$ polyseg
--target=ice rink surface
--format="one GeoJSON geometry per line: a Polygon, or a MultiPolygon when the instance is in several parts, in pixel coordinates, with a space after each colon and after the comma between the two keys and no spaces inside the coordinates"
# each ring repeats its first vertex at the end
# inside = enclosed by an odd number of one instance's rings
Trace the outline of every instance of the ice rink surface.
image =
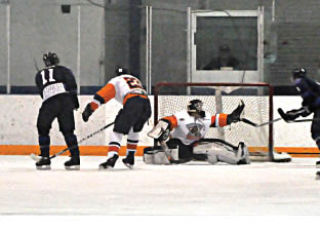
{"type": "Polygon", "coordinates": [[[135,167],[132,171],[125,167],[119,159],[114,169],[110,171],[99,171],[97,167],[100,163],[105,161],[105,157],[81,156],[81,171],[65,171],[63,163],[68,157],[58,157],[52,160],[52,171],[37,171],[32,160],[27,156],[0,156],[0,215],[146,215],[220,215],[231,215],[236,216],[240,215],[277,216],[281,215],[310,216],[320,215],[320,180],[315,180],[315,159],[305,158],[293,158],[292,163],[274,163],[268,162],[239,166],[234,166],[222,163],[217,165],[212,165],[202,162],[192,162],[188,164],[176,165],[148,165],[144,164],[141,157],[137,157],[135,167]]]}

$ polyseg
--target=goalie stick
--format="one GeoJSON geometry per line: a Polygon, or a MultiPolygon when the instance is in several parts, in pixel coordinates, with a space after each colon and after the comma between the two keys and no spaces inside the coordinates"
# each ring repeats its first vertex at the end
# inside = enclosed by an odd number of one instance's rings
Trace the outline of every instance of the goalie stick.
{"type": "MultiPolygon", "coordinates": [[[[78,143],[79,144],[83,142],[97,134],[101,132],[107,128],[113,125],[115,123],[113,122],[108,124],[96,131],[92,133],[81,139],[78,143]]],[[[55,154],[54,154],[49,157],[50,161],[51,159],[56,157],[62,154],[71,149],[73,149],[78,146],[77,145],[69,147],[68,147],[55,154]]],[[[30,155],[31,159],[36,160],[34,161],[39,161],[41,158],[42,157],[37,155],[33,153],[31,154],[30,155]]]]}
{"type": "Polygon", "coordinates": [[[166,144],[167,143],[164,142],[160,143],[161,148],[164,150],[165,155],[167,158],[169,162],[169,163],[174,164],[176,164],[181,163],[177,160],[173,159],[172,154],[171,156],[170,150],[166,144]]]}

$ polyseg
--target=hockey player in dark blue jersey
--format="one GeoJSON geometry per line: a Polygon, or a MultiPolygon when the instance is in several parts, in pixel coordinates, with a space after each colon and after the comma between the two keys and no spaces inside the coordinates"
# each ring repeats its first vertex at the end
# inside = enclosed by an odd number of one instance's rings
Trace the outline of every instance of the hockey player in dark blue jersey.
{"type": "Polygon", "coordinates": [[[80,165],[80,160],[78,144],[76,135],[74,133],[75,127],[75,123],[73,110],[79,108],[79,104],[77,96],[77,86],[75,78],[71,70],[63,66],[59,65],[59,57],[54,53],[49,52],[43,55],[43,60],[46,67],[37,72],[35,79],[40,95],[43,100],[38,116],[37,125],[41,155],[41,160],[36,163],[37,169],[50,169],[50,164],[51,162],[49,158],[50,142],[50,138],[49,134],[53,120],[57,117],[60,130],[64,136],[66,143],[70,149],[71,159],[64,164],[66,169],[79,169],[80,165]]]}
{"type": "MultiPolygon", "coordinates": [[[[316,81],[308,77],[307,78],[307,73],[306,69],[302,68],[298,68],[292,71],[292,76],[293,82],[302,98],[303,99],[301,108],[292,110],[285,113],[280,108],[278,111],[282,118],[286,121],[290,121],[294,120],[299,117],[305,117],[313,113],[314,113],[311,128],[312,139],[316,142],[317,146],[320,151],[320,84],[316,81]]],[[[317,168],[320,168],[320,161],[317,161],[316,164],[317,168]]],[[[320,177],[320,171],[317,172],[317,177],[320,177]]]]}

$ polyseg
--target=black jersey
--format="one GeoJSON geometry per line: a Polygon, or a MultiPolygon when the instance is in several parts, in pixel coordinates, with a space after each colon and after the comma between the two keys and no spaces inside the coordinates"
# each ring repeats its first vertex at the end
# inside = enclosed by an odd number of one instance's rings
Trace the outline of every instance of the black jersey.
{"type": "Polygon", "coordinates": [[[41,97],[45,100],[49,99],[49,98],[62,93],[76,93],[77,88],[77,84],[76,83],[75,78],[71,70],[63,66],[53,66],[51,67],[45,68],[39,71],[36,75],[35,81],[40,93],[41,97]]]}
{"type": "Polygon", "coordinates": [[[297,79],[296,78],[295,85],[300,94],[303,99],[302,107],[303,106],[308,106],[310,110],[312,110],[320,107],[320,84],[316,81],[310,78],[306,77],[302,77],[297,79]]]}
{"type": "Polygon", "coordinates": [[[36,74],[35,81],[37,86],[39,90],[40,96],[42,97],[44,102],[50,98],[54,97],[60,94],[70,94],[72,100],[76,109],[79,107],[79,104],[77,96],[77,86],[75,78],[71,70],[63,66],[52,66],[41,70],[36,74]]]}

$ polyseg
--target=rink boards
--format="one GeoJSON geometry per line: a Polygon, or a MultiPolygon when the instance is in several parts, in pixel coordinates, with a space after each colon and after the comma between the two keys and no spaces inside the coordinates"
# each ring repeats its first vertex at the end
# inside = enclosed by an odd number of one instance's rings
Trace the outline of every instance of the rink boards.
{"type": "MultiPolygon", "coordinates": [[[[2,119],[0,122],[0,155],[23,155],[38,152],[38,141],[36,125],[38,110],[41,104],[41,97],[34,95],[0,95],[0,101],[3,107],[0,111],[0,115],[2,119]]],[[[311,138],[310,129],[311,122],[290,124],[280,121],[274,124],[274,140],[275,150],[279,151],[288,152],[296,156],[317,156],[318,152],[314,142],[311,138]]],[[[98,109],[91,117],[88,123],[84,123],[81,118],[81,112],[85,106],[92,98],[92,96],[80,96],[80,109],[75,113],[76,121],[76,133],[79,139],[86,136],[113,121],[121,106],[114,101],[112,101],[98,109]]],[[[107,150],[108,137],[109,133],[112,129],[112,127],[103,132],[85,141],[80,148],[82,155],[105,155],[107,150]]],[[[286,111],[295,108],[299,108],[301,103],[301,98],[296,96],[274,96],[274,110],[280,107],[286,111]]],[[[64,148],[64,140],[62,134],[59,132],[57,122],[55,121],[50,132],[52,149],[52,154],[64,148]]],[[[148,124],[146,124],[141,134],[138,151],[137,155],[141,155],[144,147],[153,145],[153,140],[145,135],[153,125],[152,119],[148,124]]],[[[124,146],[119,154],[121,155],[125,153],[124,146]]],[[[278,118],[278,114],[274,112],[274,118],[278,118]]],[[[122,143],[125,147],[125,138],[122,143]]],[[[151,96],[151,102],[153,107],[153,100],[151,96]]]]}

